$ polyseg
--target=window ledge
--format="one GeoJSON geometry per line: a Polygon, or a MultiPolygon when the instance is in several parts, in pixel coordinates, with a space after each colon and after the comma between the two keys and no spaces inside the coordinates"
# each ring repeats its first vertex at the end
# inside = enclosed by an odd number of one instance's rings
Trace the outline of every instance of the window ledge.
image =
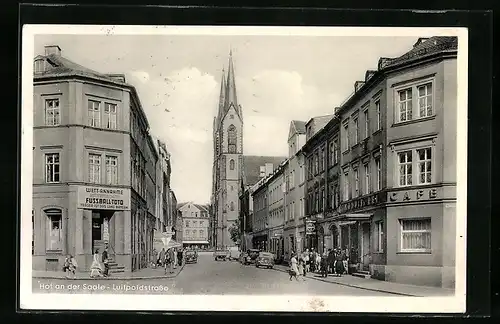
{"type": "Polygon", "coordinates": [[[429,255],[433,253],[429,250],[430,251],[424,250],[426,251],[422,250],[424,251],[399,251],[395,254],[406,255],[410,255],[421,254],[425,254],[429,255]]]}
{"type": "Polygon", "coordinates": [[[376,135],[382,132],[382,128],[378,129],[380,130],[376,130],[375,133],[374,131],[372,135],[376,135]]]}
{"type": "Polygon", "coordinates": [[[436,115],[432,115],[432,116],[420,118],[415,119],[407,121],[401,122],[397,122],[392,125],[392,127],[404,126],[406,125],[423,122],[435,119],[436,117],[436,115]]]}
{"type": "Polygon", "coordinates": [[[361,144],[361,141],[358,142],[352,146],[353,149],[357,147],[361,144]]]}
{"type": "Polygon", "coordinates": [[[341,153],[344,154],[346,154],[351,150],[349,149],[345,150],[341,153]]]}

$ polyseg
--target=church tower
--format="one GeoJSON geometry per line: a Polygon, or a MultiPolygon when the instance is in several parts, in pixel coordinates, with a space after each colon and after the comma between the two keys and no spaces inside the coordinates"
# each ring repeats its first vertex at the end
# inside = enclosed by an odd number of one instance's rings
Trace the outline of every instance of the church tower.
{"type": "Polygon", "coordinates": [[[236,244],[231,238],[229,230],[239,217],[239,199],[238,190],[242,175],[243,153],[243,118],[241,106],[238,103],[236,89],[235,76],[232,55],[230,51],[227,77],[223,69],[217,115],[213,121],[213,133],[214,153],[212,191],[212,199],[211,197],[214,234],[214,242],[211,243],[217,246],[235,246],[236,244]]]}

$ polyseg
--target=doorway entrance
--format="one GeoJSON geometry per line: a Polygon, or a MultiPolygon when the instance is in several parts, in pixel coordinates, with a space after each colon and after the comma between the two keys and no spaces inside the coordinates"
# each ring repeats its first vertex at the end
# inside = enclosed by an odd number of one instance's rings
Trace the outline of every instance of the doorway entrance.
{"type": "Polygon", "coordinates": [[[109,236],[109,222],[114,213],[113,211],[103,210],[92,210],[92,251],[98,250],[101,254],[106,244],[110,245],[109,244],[110,239],[109,236]]]}
{"type": "Polygon", "coordinates": [[[366,222],[362,224],[362,252],[361,256],[362,260],[361,261],[363,270],[367,271],[369,270],[370,258],[370,223],[366,222]]]}

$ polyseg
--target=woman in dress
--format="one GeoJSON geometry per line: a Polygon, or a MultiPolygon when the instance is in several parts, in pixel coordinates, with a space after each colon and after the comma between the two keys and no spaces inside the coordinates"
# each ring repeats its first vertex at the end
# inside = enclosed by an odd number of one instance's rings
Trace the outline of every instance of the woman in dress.
{"type": "Polygon", "coordinates": [[[98,250],[95,250],[95,252],[93,256],[93,261],[91,265],[91,272],[90,276],[91,278],[102,277],[102,274],[103,270],[101,265],[99,261],[99,255],[98,250]]]}
{"type": "Polygon", "coordinates": [[[337,276],[341,277],[345,270],[341,251],[339,250],[338,249],[335,258],[336,256],[335,268],[335,272],[337,276]]]}
{"type": "MultiPolygon", "coordinates": [[[[300,275],[298,267],[298,262],[296,257],[295,254],[292,254],[292,257],[290,261],[290,270],[294,272],[296,275],[295,277],[298,282],[298,276],[300,275]]],[[[290,276],[290,281],[292,280],[292,276],[290,276]]]]}

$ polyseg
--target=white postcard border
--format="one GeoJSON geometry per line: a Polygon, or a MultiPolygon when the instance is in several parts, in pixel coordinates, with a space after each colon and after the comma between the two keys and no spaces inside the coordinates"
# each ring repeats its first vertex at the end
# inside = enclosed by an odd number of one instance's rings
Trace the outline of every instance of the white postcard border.
{"type": "Polygon", "coordinates": [[[465,312],[466,278],[466,222],[467,200],[467,164],[461,161],[467,161],[467,101],[468,31],[464,28],[427,28],[385,27],[282,27],[202,26],[139,26],[69,25],[24,25],[22,33],[22,94],[21,107],[22,111],[21,162],[21,192],[20,295],[20,305],[21,309],[68,310],[113,310],[216,311],[322,311],[333,312],[458,313],[465,312]],[[378,36],[382,35],[423,37],[430,36],[457,36],[459,40],[458,60],[457,119],[457,162],[457,193],[456,222],[456,282],[455,295],[447,297],[390,297],[306,296],[280,295],[275,296],[241,295],[220,296],[216,295],[148,295],[72,294],[70,299],[68,294],[32,293],[32,257],[30,253],[30,237],[32,227],[29,215],[32,208],[33,132],[33,76],[34,38],[35,34],[68,34],[83,35],[112,34],[126,35],[240,35],[321,36],[378,36]]]}

